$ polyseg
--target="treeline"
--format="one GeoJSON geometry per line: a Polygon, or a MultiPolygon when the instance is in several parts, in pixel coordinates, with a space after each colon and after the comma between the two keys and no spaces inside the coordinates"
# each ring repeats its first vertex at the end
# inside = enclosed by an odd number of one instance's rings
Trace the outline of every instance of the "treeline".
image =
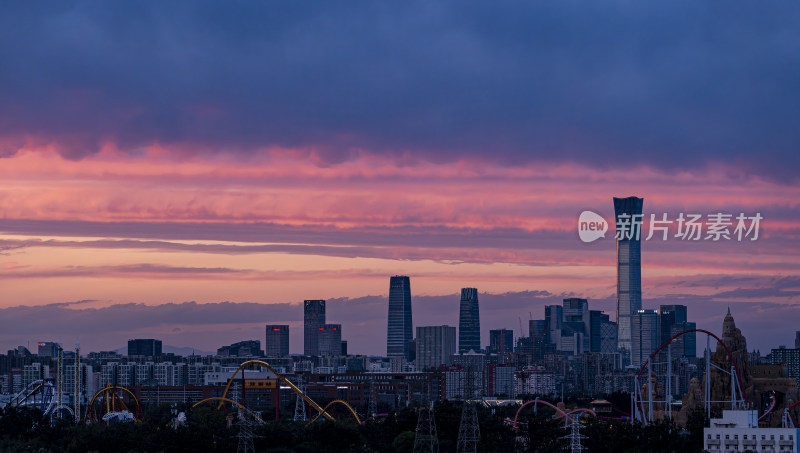
{"type": "MultiPolygon", "coordinates": [[[[172,427],[174,409],[167,406],[149,407],[142,423],[97,424],[76,426],[65,420],[52,423],[36,409],[6,408],[0,411],[0,452],[78,453],[95,452],[237,452],[239,428],[235,415],[210,407],[200,407],[188,412],[187,426],[172,427]]],[[[252,426],[256,452],[275,453],[304,452],[312,453],[347,452],[407,453],[412,452],[418,415],[413,409],[403,409],[378,420],[357,425],[341,414],[336,422],[318,421],[310,426],[287,419],[252,426]]],[[[703,413],[694,413],[686,430],[679,430],[666,422],[646,427],[636,424],[603,421],[587,423],[580,432],[587,437],[583,442],[588,452],[673,452],[690,453],[702,451],[703,413]]],[[[502,421],[505,417],[513,418],[516,407],[489,409],[481,407],[478,411],[481,435],[479,452],[513,452],[525,440],[529,452],[560,452],[567,444],[563,420],[552,420],[552,412],[541,409],[536,417],[531,413],[524,417],[525,423],[517,434],[502,421]]],[[[461,404],[446,402],[436,406],[436,424],[441,452],[455,452],[461,412],[461,404]]]]}

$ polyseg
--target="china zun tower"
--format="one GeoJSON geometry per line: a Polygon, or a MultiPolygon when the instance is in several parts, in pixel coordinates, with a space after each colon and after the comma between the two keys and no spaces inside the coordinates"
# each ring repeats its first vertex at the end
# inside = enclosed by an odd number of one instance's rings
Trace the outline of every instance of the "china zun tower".
{"type": "Polygon", "coordinates": [[[613,198],[618,236],[621,229],[627,232],[633,231],[633,234],[625,234],[617,238],[617,313],[618,335],[618,347],[625,350],[630,358],[632,346],[632,315],[642,308],[641,287],[641,236],[640,232],[642,215],[643,199],[631,196],[626,198],[613,198]]]}

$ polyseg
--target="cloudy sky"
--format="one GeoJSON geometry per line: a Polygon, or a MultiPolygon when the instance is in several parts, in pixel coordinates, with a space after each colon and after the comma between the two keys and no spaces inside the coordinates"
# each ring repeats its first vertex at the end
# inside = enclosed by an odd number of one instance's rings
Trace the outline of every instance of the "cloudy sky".
{"type": "Polygon", "coordinates": [[[154,336],[171,345],[208,351],[242,339],[262,339],[264,323],[291,324],[291,352],[302,352],[302,299],[329,299],[328,320],[341,323],[352,353],[384,353],[389,275],[411,275],[415,325],[457,324],[459,288],[479,287],[484,343],[490,328],[515,328],[565,296],[589,297],[591,307],[615,313],[616,278],[614,233],[589,245],[578,240],[577,217],[586,208],[613,220],[612,196],[643,196],[645,216],[727,213],[763,216],[757,240],[686,241],[673,237],[643,241],[643,300],[648,309],[663,303],[685,303],[698,326],[718,333],[728,305],[752,346],[763,350],[792,342],[800,307],[800,177],[800,5],[733,2],[318,2],[172,2],[2,4],[0,13],[0,351],[41,340],[80,341],[85,350],[115,349],[132,337],[154,336]]]}

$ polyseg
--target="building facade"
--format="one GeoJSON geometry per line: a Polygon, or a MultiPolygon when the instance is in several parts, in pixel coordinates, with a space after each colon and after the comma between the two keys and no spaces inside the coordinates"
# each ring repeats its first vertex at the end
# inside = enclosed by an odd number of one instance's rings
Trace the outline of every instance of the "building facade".
{"type": "Polygon", "coordinates": [[[153,339],[132,339],[128,341],[128,357],[133,356],[154,357],[162,355],[162,341],[153,339]]]}
{"type": "Polygon", "coordinates": [[[416,353],[417,369],[421,371],[427,368],[437,368],[443,365],[449,365],[456,350],[456,328],[451,326],[441,325],[443,326],[427,326],[417,327],[416,332],[416,343],[417,349],[416,353]]]}
{"type": "Polygon", "coordinates": [[[326,300],[304,300],[304,355],[309,356],[315,356],[319,355],[319,332],[326,322],[326,300]]]}
{"type": "Polygon", "coordinates": [[[480,352],[480,322],[479,311],[478,292],[476,288],[461,288],[461,295],[459,317],[459,330],[458,334],[459,340],[459,353],[465,353],[471,351],[480,352]]]}
{"type": "Polygon", "coordinates": [[[641,295],[641,231],[635,227],[631,228],[637,222],[641,223],[643,203],[643,199],[635,197],[619,198],[614,197],[614,202],[616,227],[618,232],[622,230],[634,233],[623,235],[617,239],[617,310],[618,342],[619,348],[630,354],[632,353],[632,332],[631,317],[642,308],[641,295]]]}
{"type": "Polygon", "coordinates": [[[285,357],[289,355],[289,325],[266,325],[266,332],[264,353],[266,357],[285,357]]]}
{"type": "Polygon", "coordinates": [[[323,356],[337,356],[342,355],[342,332],[341,324],[325,324],[318,330],[319,334],[319,351],[318,355],[323,356]]]}
{"type": "Polygon", "coordinates": [[[800,429],[794,428],[758,428],[758,412],[754,410],[723,410],[722,419],[710,419],[710,427],[704,428],[703,443],[704,450],[712,453],[719,452],[742,452],[746,451],[798,453],[798,435],[800,435],[800,429]]]}
{"type": "Polygon", "coordinates": [[[642,365],[657,348],[660,344],[660,323],[658,311],[654,310],[640,309],[631,317],[632,337],[632,349],[630,359],[631,365],[638,366],[642,365]]]}
{"type": "Polygon", "coordinates": [[[409,358],[409,345],[413,338],[412,310],[411,303],[410,278],[407,276],[391,276],[390,281],[387,340],[387,356],[392,357],[402,357],[409,358]]]}
{"type": "Polygon", "coordinates": [[[508,329],[495,329],[490,331],[490,340],[489,353],[502,354],[513,352],[513,331],[508,329]]]}

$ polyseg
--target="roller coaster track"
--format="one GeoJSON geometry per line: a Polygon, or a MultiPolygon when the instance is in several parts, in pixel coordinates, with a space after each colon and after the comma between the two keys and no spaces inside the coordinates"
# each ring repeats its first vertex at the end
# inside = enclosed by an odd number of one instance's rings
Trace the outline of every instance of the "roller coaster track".
{"type": "Polygon", "coordinates": [[[769,415],[775,409],[777,401],[777,399],[773,392],[771,396],[771,402],[770,406],[758,419],[758,421],[760,421],[769,415]]]}
{"type": "MultiPolygon", "coordinates": [[[[349,411],[357,423],[361,424],[362,422],[353,408],[346,402],[342,400],[337,399],[330,402],[324,407],[323,411],[327,411],[330,407],[336,404],[344,405],[349,411]]],[[[306,424],[306,428],[307,427],[317,420],[323,414],[320,412],[311,420],[306,424]]]]}
{"type": "Polygon", "coordinates": [[[233,400],[223,397],[212,397],[201,400],[190,407],[193,409],[202,404],[213,401],[219,401],[223,403],[227,402],[235,405],[246,412],[262,424],[266,424],[266,422],[256,414],[252,411],[247,408],[243,405],[233,400]]]}
{"type": "MultiPolygon", "coordinates": [[[[743,381],[737,364],[731,352],[722,340],[718,336],[711,332],[703,329],[689,329],[673,336],[662,344],[643,362],[639,371],[636,376],[636,382],[639,382],[639,379],[650,361],[665,347],[673,341],[683,335],[694,332],[698,332],[703,333],[710,337],[714,338],[723,348],[731,361],[745,405],[749,407],[749,401],[745,391],[743,381]]],[[[647,419],[643,405],[644,401],[635,401],[637,411],[641,410],[645,420],[647,419]]],[[[710,380],[710,370],[707,370],[708,376],[710,380]]],[[[648,383],[650,378],[648,376],[648,383]]]]}
{"type": "Polygon", "coordinates": [[[537,405],[535,404],[541,403],[552,408],[560,414],[554,419],[559,419],[564,417],[568,417],[568,419],[572,419],[571,414],[578,413],[588,413],[597,418],[597,414],[591,409],[583,408],[574,409],[568,412],[566,412],[554,405],[546,401],[536,398],[536,399],[527,401],[522,405],[520,407],[516,413],[513,422],[514,431],[517,431],[519,422],[518,420],[519,416],[524,408],[531,404],[537,405]]]}
{"type": "MultiPolygon", "coordinates": [[[[333,421],[334,417],[329,414],[314,401],[308,397],[296,386],[289,380],[285,378],[274,370],[269,363],[259,360],[249,360],[242,363],[237,369],[231,377],[226,386],[222,396],[223,398],[227,396],[227,393],[237,374],[246,367],[252,365],[257,365],[266,368],[276,376],[276,378],[285,384],[314,409],[327,419],[333,421]]],[[[218,408],[221,408],[224,401],[221,401],[218,408]]]]}
{"type": "Polygon", "coordinates": [[[141,405],[135,395],[129,390],[123,387],[107,385],[96,393],[95,394],[88,405],[84,417],[84,423],[90,420],[94,423],[97,421],[93,410],[95,401],[100,397],[107,393],[105,396],[107,408],[107,411],[109,409],[111,404],[116,404],[117,400],[123,409],[128,410],[121,397],[117,393],[118,390],[128,394],[136,404],[138,414],[138,418],[135,412],[130,411],[138,421],[141,421],[143,417],[141,405]]]}
{"type": "Polygon", "coordinates": [[[9,401],[9,405],[13,407],[27,406],[39,404],[39,409],[45,414],[49,414],[54,410],[56,398],[54,394],[55,388],[51,382],[46,380],[37,380],[31,382],[22,390],[18,393],[9,401]],[[37,402],[36,399],[37,395],[41,395],[41,401],[37,402]]]}

